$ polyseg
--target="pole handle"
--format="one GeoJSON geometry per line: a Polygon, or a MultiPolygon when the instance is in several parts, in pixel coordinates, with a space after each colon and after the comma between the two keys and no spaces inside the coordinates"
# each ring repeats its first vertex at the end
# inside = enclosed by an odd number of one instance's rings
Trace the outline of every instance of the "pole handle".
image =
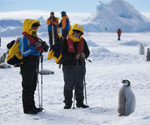
{"type": "Polygon", "coordinates": [[[41,55],[41,63],[43,63],[43,55],[41,55]]]}
{"type": "Polygon", "coordinates": [[[86,58],[87,61],[91,63],[92,63],[92,60],[90,60],[86,58]]]}

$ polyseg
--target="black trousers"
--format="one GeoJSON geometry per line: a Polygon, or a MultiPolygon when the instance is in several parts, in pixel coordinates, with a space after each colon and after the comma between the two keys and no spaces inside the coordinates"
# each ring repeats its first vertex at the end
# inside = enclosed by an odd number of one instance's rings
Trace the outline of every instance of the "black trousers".
{"type": "Polygon", "coordinates": [[[50,31],[48,31],[49,39],[49,44],[51,49],[52,45],[53,45],[57,42],[59,38],[57,32],[54,32],[54,42],[53,44],[53,39],[52,41],[53,37],[52,32],[50,31]]]}
{"type": "Polygon", "coordinates": [[[73,105],[72,104],[73,90],[74,88],[75,90],[75,95],[77,103],[77,104],[81,105],[79,104],[83,104],[84,97],[84,93],[83,91],[84,87],[83,86],[83,82],[85,75],[85,66],[81,65],[80,66],[79,64],[78,69],[77,71],[77,66],[63,66],[63,72],[65,85],[64,83],[64,103],[69,106],[73,105]]]}
{"type": "Polygon", "coordinates": [[[32,110],[34,107],[35,109],[34,93],[36,89],[37,83],[38,71],[39,61],[39,57],[37,56],[26,56],[28,57],[24,57],[23,62],[23,64],[19,67],[21,68],[22,82],[22,99],[24,112],[32,110]]]}
{"type": "Polygon", "coordinates": [[[118,35],[118,40],[120,40],[121,35],[118,35]]]}

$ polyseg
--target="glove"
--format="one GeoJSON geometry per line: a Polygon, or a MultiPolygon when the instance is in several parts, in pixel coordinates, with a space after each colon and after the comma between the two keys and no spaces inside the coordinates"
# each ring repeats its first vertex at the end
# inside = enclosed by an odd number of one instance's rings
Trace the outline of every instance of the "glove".
{"type": "Polygon", "coordinates": [[[21,38],[22,37],[17,37],[17,40],[16,38],[15,42],[20,40],[21,38]]]}
{"type": "Polygon", "coordinates": [[[54,21],[55,20],[51,19],[51,24],[54,25],[54,21]]]}
{"type": "Polygon", "coordinates": [[[83,51],[80,56],[82,60],[83,59],[84,60],[85,59],[85,55],[83,51]]]}
{"type": "Polygon", "coordinates": [[[42,44],[39,42],[37,42],[33,45],[35,46],[35,50],[39,50],[40,47],[42,47],[42,44]]]}
{"type": "Polygon", "coordinates": [[[79,60],[80,56],[80,53],[77,53],[76,58],[76,60],[79,60]]]}

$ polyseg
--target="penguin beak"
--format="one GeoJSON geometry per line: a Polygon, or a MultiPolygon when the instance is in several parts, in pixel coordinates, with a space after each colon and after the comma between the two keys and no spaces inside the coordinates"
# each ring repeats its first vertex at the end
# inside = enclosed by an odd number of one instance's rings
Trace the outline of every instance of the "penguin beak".
{"type": "Polygon", "coordinates": [[[122,80],[122,83],[126,82],[124,81],[126,80],[122,80]]]}

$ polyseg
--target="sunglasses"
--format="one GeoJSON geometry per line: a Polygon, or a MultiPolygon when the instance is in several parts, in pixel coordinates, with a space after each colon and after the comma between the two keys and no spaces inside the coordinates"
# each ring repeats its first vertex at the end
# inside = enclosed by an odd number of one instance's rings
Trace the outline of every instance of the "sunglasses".
{"type": "Polygon", "coordinates": [[[77,30],[73,30],[73,34],[74,33],[81,35],[84,34],[82,32],[77,30]]]}

